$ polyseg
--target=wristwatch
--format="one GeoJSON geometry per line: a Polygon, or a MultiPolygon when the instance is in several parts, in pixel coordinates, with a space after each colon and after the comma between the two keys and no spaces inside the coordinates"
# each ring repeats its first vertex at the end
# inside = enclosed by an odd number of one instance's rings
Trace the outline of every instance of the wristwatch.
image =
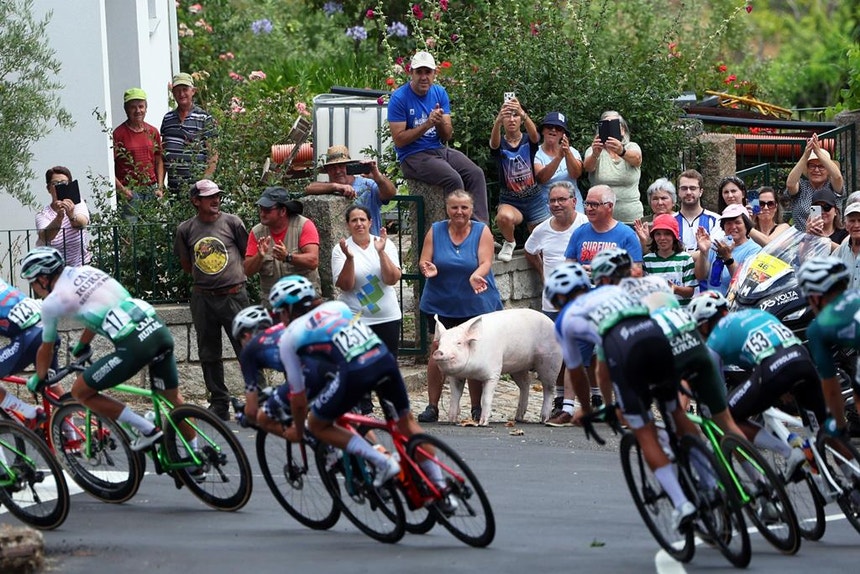
{"type": "Polygon", "coordinates": [[[292,263],[293,257],[292,253],[290,252],[288,252],[286,256],[286,262],[291,263],[292,263]]]}
{"type": "Polygon", "coordinates": [[[624,157],[624,156],[626,153],[626,146],[624,145],[622,145],[622,151],[619,155],[619,157],[624,157]]]}
{"type": "Polygon", "coordinates": [[[735,261],[734,259],[730,257],[731,258],[725,259],[723,261],[725,266],[729,266],[735,263],[735,261]]]}

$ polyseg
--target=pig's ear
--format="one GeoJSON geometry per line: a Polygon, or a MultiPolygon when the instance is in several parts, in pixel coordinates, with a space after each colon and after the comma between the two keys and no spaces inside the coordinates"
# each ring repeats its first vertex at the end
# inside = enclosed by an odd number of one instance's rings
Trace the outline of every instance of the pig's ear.
{"type": "Polygon", "coordinates": [[[481,339],[482,329],[482,318],[479,316],[470,324],[464,336],[465,339],[470,342],[481,339]]]}
{"type": "Polygon", "coordinates": [[[439,321],[438,314],[434,314],[435,328],[434,341],[439,341],[442,335],[446,330],[443,324],[439,321]]]}

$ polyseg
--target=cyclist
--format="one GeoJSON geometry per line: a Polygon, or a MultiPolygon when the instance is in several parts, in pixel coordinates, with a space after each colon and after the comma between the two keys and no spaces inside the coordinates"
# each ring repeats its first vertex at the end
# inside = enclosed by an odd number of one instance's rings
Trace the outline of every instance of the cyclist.
{"type": "MultiPolygon", "coordinates": [[[[278,313],[286,329],[279,342],[281,360],[286,371],[290,406],[294,422],[284,433],[286,439],[296,442],[302,441],[306,420],[309,431],[321,441],[366,459],[376,469],[373,484],[377,488],[399,473],[400,465],[396,460],[374,449],[371,443],[335,424],[337,418],[353,408],[367,392],[375,390],[382,400],[389,400],[394,405],[399,430],[408,437],[423,431],[411,413],[406,389],[395,358],[371,329],[359,321],[347,305],[339,301],[322,302],[316,295],[313,285],[304,277],[292,275],[280,279],[271,289],[269,299],[272,309],[278,313]],[[307,393],[318,383],[324,369],[308,369],[314,359],[335,364],[334,376],[325,381],[323,390],[313,398],[309,410],[307,393]]],[[[430,459],[418,463],[435,484],[445,486],[441,471],[430,459]]],[[[449,499],[445,503],[455,503],[449,499]]]]}
{"type": "MultiPolygon", "coordinates": [[[[22,371],[35,362],[37,350],[42,339],[41,310],[41,302],[28,297],[24,293],[0,279],[0,335],[9,339],[9,343],[0,349],[0,379],[22,371]]],[[[15,411],[25,417],[27,427],[33,430],[46,420],[46,415],[41,409],[19,399],[0,387],[0,408],[15,411]]],[[[55,351],[51,360],[51,369],[57,369],[57,363],[55,351]]],[[[61,385],[55,385],[53,389],[59,395],[63,393],[61,385]]]]}
{"type": "MultiPolygon", "coordinates": [[[[46,376],[58,335],[57,328],[60,318],[71,317],[84,325],[84,331],[71,353],[77,357],[88,350],[91,342],[97,334],[109,339],[115,347],[113,352],[97,360],[78,376],[72,387],[71,394],[78,402],[100,415],[132,426],[139,432],[131,447],[135,451],[146,449],[162,437],[162,431],[150,421],[136,413],[123,403],[99,393],[129,379],[147,365],[153,391],[164,395],[174,405],[183,404],[178,388],[178,375],[173,352],[173,338],[150,304],[142,300],[133,298],[121,284],[104,272],[91,266],[67,267],[62,255],[53,247],[36,247],[22,259],[21,277],[29,282],[34,292],[42,299],[43,342],[36,354],[36,373],[29,378],[27,385],[32,392],[38,389],[46,376]]],[[[194,447],[196,438],[189,437],[194,447]]]]}
{"type": "Polygon", "coordinates": [[[746,437],[758,447],[774,451],[786,458],[785,478],[788,479],[806,458],[802,450],[782,442],[769,432],[747,420],[778,402],[783,393],[791,392],[798,401],[804,422],[815,430],[827,414],[817,371],[801,341],[773,315],[759,309],[750,309],[729,313],[727,299],[718,291],[707,291],[693,298],[689,306],[701,335],[707,338],[707,345],[726,363],[752,370],[748,380],[731,391],[728,398],[729,410],[746,437]]]}
{"type": "Polygon", "coordinates": [[[671,345],[657,322],[650,317],[648,308],[632,297],[619,286],[604,285],[593,288],[586,270],[578,263],[565,263],[555,269],[546,282],[545,295],[554,306],[561,309],[556,324],[556,335],[562,347],[565,363],[584,413],[591,412],[580,351],[577,342],[583,340],[600,346],[599,367],[608,369],[618,402],[643,451],[647,463],[674,505],[672,517],[675,528],[688,524],[697,510],[684,493],[669,459],[660,446],[650,407],[653,398],[663,403],[682,434],[694,434],[696,430],[678,403],[679,378],[675,374],[671,345]]]}
{"type": "MultiPolygon", "coordinates": [[[[798,271],[797,276],[799,286],[816,316],[807,328],[806,333],[811,357],[822,378],[823,393],[832,418],[825,422],[824,428],[833,436],[846,436],[847,426],[845,408],[833,355],[834,348],[841,347],[856,349],[860,348],[860,320],[857,315],[860,308],[860,291],[847,289],[852,274],[843,261],[833,256],[805,262],[798,271]]],[[[855,375],[852,383],[856,405],[860,396],[860,386],[855,375]]]]}
{"type": "Polygon", "coordinates": [[[592,261],[592,281],[596,284],[617,284],[634,298],[641,301],[649,307],[652,316],[662,329],[672,346],[676,374],[694,390],[701,406],[706,407],[714,421],[726,432],[743,435],[727,407],[726,388],[720,373],[719,362],[715,360],[698,331],[696,321],[690,312],[680,305],[668,282],[658,275],[647,275],[643,277],[630,277],[632,260],[624,249],[612,248],[598,253],[592,261]]]}

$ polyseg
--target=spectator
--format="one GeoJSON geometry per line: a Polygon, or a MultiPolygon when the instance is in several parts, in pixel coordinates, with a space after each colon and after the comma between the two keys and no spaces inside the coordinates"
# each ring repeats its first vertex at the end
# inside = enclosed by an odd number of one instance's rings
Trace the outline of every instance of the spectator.
{"type": "Polygon", "coordinates": [[[91,254],[88,248],[90,238],[86,228],[90,221],[90,216],[86,203],[81,199],[77,204],[70,198],[58,199],[58,192],[69,188],[68,186],[77,186],[68,168],[63,166],[55,166],[46,171],[47,190],[51,196],[51,202],[35,215],[35,223],[38,233],[37,246],[54,246],[63,256],[67,266],[79,266],[90,262],[91,254]]]}
{"type": "Polygon", "coordinates": [[[436,64],[432,55],[424,51],[415,53],[411,61],[410,81],[392,93],[388,106],[388,119],[398,161],[405,177],[441,186],[446,196],[457,189],[468,189],[474,197],[474,215],[482,222],[489,223],[486,182],[483,171],[461,152],[446,146],[453,136],[449,98],[445,88],[434,83],[436,78],[436,64]]]}
{"type": "Polygon", "coordinates": [[[627,251],[638,270],[632,274],[636,276],[641,275],[642,249],[639,239],[631,227],[624,225],[613,217],[613,209],[616,199],[615,195],[609,186],[600,184],[590,187],[585,203],[586,215],[589,223],[578,228],[573,232],[564,255],[566,259],[587,266],[598,252],[609,247],[618,247],[627,251]]]}
{"type": "Polygon", "coordinates": [[[147,95],[141,88],[131,88],[124,92],[124,108],[127,119],[113,131],[114,158],[115,164],[115,181],[118,201],[122,207],[122,212],[129,221],[134,222],[138,220],[136,203],[162,197],[163,193],[160,183],[164,181],[164,169],[161,138],[157,128],[145,122],[147,107],[147,95]]]}
{"type": "Polygon", "coordinates": [[[837,196],[829,189],[825,187],[816,191],[813,195],[811,205],[821,206],[821,217],[814,217],[810,216],[806,225],[806,232],[824,237],[829,237],[833,245],[831,251],[836,249],[848,235],[848,231],[843,228],[839,211],[837,196]]]}
{"type": "MultiPolygon", "coordinates": [[[[670,215],[674,217],[674,206],[677,201],[677,196],[674,185],[667,178],[659,178],[649,186],[646,193],[652,212],[651,221],[659,215],[664,214],[670,215]]],[[[633,226],[636,232],[639,237],[643,252],[648,251],[652,243],[652,238],[650,232],[651,227],[648,218],[644,217],[635,221],[633,226]]]]}
{"type": "Polygon", "coordinates": [[[833,255],[843,261],[851,275],[848,289],[855,290],[860,288],[860,202],[855,201],[853,202],[849,201],[846,205],[845,214],[845,226],[848,232],[848,237],[836,250],[833,255]]]}
{"type": "Polygon", "coordinates": [[[791,200],[791,207],[794,226],[801,231],[805,231],[806,226],[813,195],[816,191],[827,189],[839,197],[843,193],[844,180],[838,164],[831,159],[829,152],[821,147],[817,134],[813,134],[808,140],[803,154],[787,176],[786,183],[786,190],[791,200]]]}
{"type": "MultiPolygon", "coordinates": [[[[418,267],[427,280],[420,299],[419,308],[427,322],[431,337],[435,334],[435,314],[445,328],[451,328],[479,315],[502,309],[502,304],[492,271],[494,243],[489,227],[481,222],[473,221],[474,200],[466,190],[456,190],[446,197],[447,220],[435,222],[425,236],[418,267]]],[[[430,346],[427,374],[429,402],[424,412],[419,415],[419,422],[433,422],[438,420],[439,412],[438,405],[441,395],[444,379],[432,356],[439,344],[435,339],[430,346]]],[[[482,387],[481,382],[469,381],[472,420],[479,420],[481,413],[480,403],[482,387]]]]}
{"type": "Polygon", "coordinates": [[[500,184],[498,209],[495,222],[504,239],[504,243],[497,257],[501,261],[510,261],[515,247],[515,228],[525,220],[530,232],[539,223],[549,217],[547,205],[535,178],[534,159],[538,146],[539,136],[535,125],[516,99],[512,99],[503,105],[496,117],[489,142],[490,153],[497,161],[500,184]],[[521,127],[525,121],[527,137],[522,134],[521,127]],[[501,136],[500,127],[503,127],[504,137],[501,136]]]}
{"type": "Polygon", "coordinates": [[[725,209],[719,220],[723,232],[721,240],[714,238],[714,234],[708,234],[701,226],[697,232],[699,255],[695,262],[695,275],[699,281],[708,281],[710,289],[716,290],[725,296],[733,275],[744,261],[760,251],[761,247],[749,239],[752,223],[745,208],[739,204],[732,204],[725,209]]]}
{"type": "Polygon", "coordinates": [[[608,120],[619,119],[621,140],[609,136],[604,142],[597,131],[591,146],[586,150],[583,165],[592,185],[608,185],[618,197],[615,207],[614,218],[626,224],[632,225],[636,219],[641,218],[644,212],[638,187],[641,173],[642,152],[638,144],[630,140],[628,124],[617,111],[606,111],[601,115],[600,120],[608,120]]]}
{"type": "Polygon", "coordinates": [[[544,198],[548,197],[549,190],[553,184],[565,181],[571,183],[577,192],[575,196],[577,211],[584,214],[584,209],[581,202],[581,195],[577,181],[582,174],[583,168],[582,159],[579,151],[570,146],[568,129],[565,116],[560,112],[549,112],[539,126],[543,141],[534,158],[534,165],[537,181],[543,186],[544,198]]]}
{"type": "MultiPolygon", "coordinates": [[[[172,83],[172,94],[178,106],[164,116],[160,130],[163,141],[164,156],[163,157],[167,180],[168,189],[175,194],[182,193],[198,179],[210,179],[214,174],[219,156],[212,143],[217,131],[212,116],[194,103],[195,87],[193,77],[187,73],[179,73],[174,76],[172,83]]],[[[163,180],[158,183],[164,187],[163,180]]]]}
{"type": "Polygon", "coordinates": [[[716,213],[705,209],[701,204],[701,198],[703,194],[703,177],[697,170],[686,170],[678,176],[678,189],[680,200],[679,213],[675,216],[678,222],[681,241],[687,251],[691,253],[695,259],[697,252],[697,246],[696,231],[701,225],[709,234],[720,216],[716,213]]]}
{"type": "Polygon", "coordinates": [[[718,183],[718,209],[721,214],[729,205],[739,204],[747,208],[748,216],[752,218],[752,208],[747,206],[747,188],[745,183],[742,179],[735,176],[726,176],[718,183]]]}
{"type": "Polygon", "coordinates": [[[209,397],[209,409],[223,420],[229,420],[230,393],[225,383],[222,359],[222,328],[225,332],[238,358],[241,350],[239,343],[233,338],[231,329],[234,315],[250,305],[241,261],[248,245],[248,234],[241,219],[234,215],[220,211],[221,191],[212,180],[200,180],[190,188],[191,202],[197,211],[197,215],[180,223],[176,231],[174,250],[184,271],[193,276],[193,288],[190,305],[204,381],[209,397]]]}
{"type": "MultiPolygon", "coordinates": [[[[549,194],[549,210],[552,216],[538,225],[525,242],[525,255],[531,266],[535,268],[545,284],[548,277],[557,266],[565,262],[564,252],[574,230],[588,222],[587,216],[576,211],[577,190],[569,181],[561,181],[552,185],[549,194]]],[[[556,383],[556,398],[552,418],[559,414],[564,393],[564,368],[562,368],[556,383]]],[[[542,298],[542,312],[554,321],[558,315],[558,311],[544,294],[542,298]]]]}
{"type": "MultiPolygon", "coordinates": [[[[326,155],[326,161],[323,168],[329,178],[327,182],[311,182],[305,189],[305,195],[334,194],[340,195],[352,200],[358,205],[366,206],[370,212],[372,227],[369,233],[379,236],[383,222],[381,210],[381,205],[387,205],[392,198],[396,196],[397,191],[392,181],[380,172],[375,161],[367,161],[359,162],[351,159],[347,146],[336,145],[328,148],[326,155]],[[347,166],[351,164],[359,164],[366,170],[369,177],[348,174],[347,166]]],[[[315,284],[315,289],[320,287],[315,284]]]]}
{"type": "Polygon", "coordinates": [[[261,222],[253,227],[249,235],[244,260],[244,273],[248,278],[259,272],[260,276],[261,305],[269,308],[268,294],[272,286],[282,277],[296,274],[306,277],[320,293],[320,277],[318,272],[320,239],[315,223],[302,215],[303,207],[301,203],[290,199],[289,194],[283,187],[267,187],[257,202],[261,222]]]}
{"type": "Polygon", "coordinates": [[[695,277],[693,257],[684,250],[683,246],[680,242],[678,224],[673,215],[664,213],[655,217],[650,229],[651,241],[650,252],[645,254],[643,258],[644,275],[655,275],[665,279],[669,284],[675,296],[682,305],[688,304],[692,297],[698,284],[695,277]]]}
{"type": "Polygon", "coordinates": [[[766,245],[775,237],[790,227],[783,219],[782,207],[778,200],[774,188],[765,185],[758,190],[759,212],[753,216],[753,229],[750,236],[757,243],[762,246],[766,245]]]}
{"type": "Polygon", "coordinates": [[[394,356],[398,356],[402,315],[394,285],[401,279],[401,272],[398,251],[393,242],[387,240],[387,232],[383,226],[378,236],[371,233],[372,219],[368,207],[355,205],[347,209],[345,216],[349,237],[341,239],[332,251],[331,265],[334,284],[341,292],[338,299],[342,301],[374,331],[394,356]]]}

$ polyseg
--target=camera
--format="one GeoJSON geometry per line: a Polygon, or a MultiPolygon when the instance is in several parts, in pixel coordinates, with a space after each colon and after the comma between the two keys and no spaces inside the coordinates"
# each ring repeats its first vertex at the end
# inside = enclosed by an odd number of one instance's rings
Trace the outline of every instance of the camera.
{"type": "Polygon", "coordinates": [[[356,163],[348,163],[346,166],[346,173],[349,175],[370,174],[372,167],[370,163],[354,162],[356,163]]]}

